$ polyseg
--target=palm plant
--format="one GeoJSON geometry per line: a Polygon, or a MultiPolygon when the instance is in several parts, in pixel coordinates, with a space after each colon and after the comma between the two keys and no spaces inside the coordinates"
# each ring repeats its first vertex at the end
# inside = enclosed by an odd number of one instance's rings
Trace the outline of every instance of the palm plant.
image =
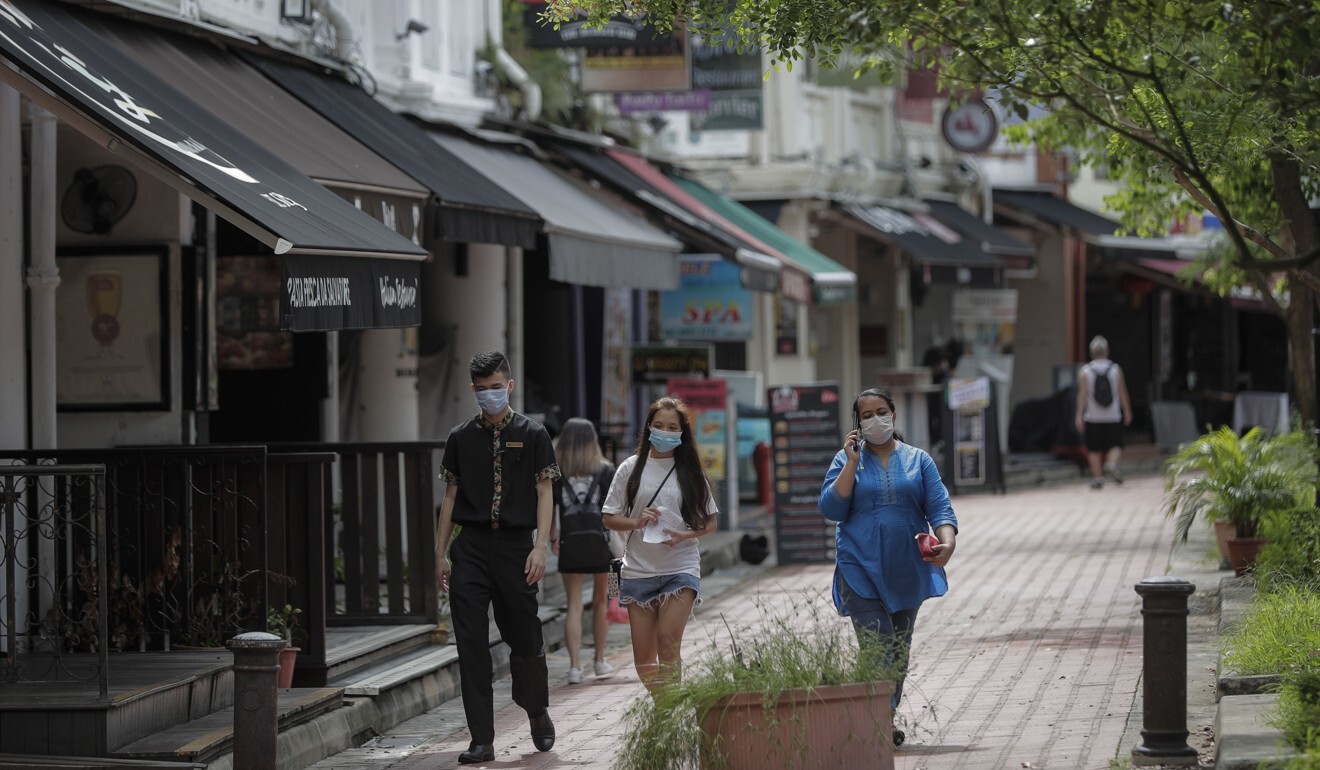
{"type": "Polygon", "coordinates": [[[1253,536],[1265,518],[1313,499],[1318,476],[1316,447],[1308,432],[1299,428],[1273,437],[1257,427],[1240,436],[1227,426],[1206,434],[1184,446],[1165,463],[1166,514],[1176,518],[1176,535],[1185,543],[1193,523],[1198,518],[1206,522],[1224,520],[1236,525],[1239,537],[1253,536]]]}

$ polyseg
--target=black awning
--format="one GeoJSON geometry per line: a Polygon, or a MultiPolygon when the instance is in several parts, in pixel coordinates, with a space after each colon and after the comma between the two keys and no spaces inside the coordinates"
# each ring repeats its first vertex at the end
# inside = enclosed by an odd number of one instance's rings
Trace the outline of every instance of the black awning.
{"type": "Polygon", "coordinates": [[[333,74],[323,74],[245,53],[246,60],[330,121],[429,188],[441,202],[437,236],[446,241],[489,243],[535,248],[542,224],[539,216],[522,201],[432,140],[424,129],[386,107],[357,86],[333,74]]]}
{"type": "Polygon", "coordinates": [[[1119,227],[1119,223],[1070,203],[1046,191],[1001,190],[996,188],[993,192],[993,201],[996,208],[1008,208],[1020,214],[1026,214],[1029,219],[1039,219],[1055,226],[1072,229],[1084,236],[1113,235],[1119,227]]]}
{"type": "Polygon", "coordinates": [[[79,21],[89,13],[66,5],[35,0],[7,0],[0,8],[0,54],[13,66],[0,66],[0,79],[117,152],[123,152],[159,178],[246,231],[279,254],[311,253],[425,259],[426,251],[367,216],[165,82],[157,74],[130,59],[79,21]]]}
{"type": "Polygon", "coordinates": [[[1003,268],[1003,259],[983,250],[979,241],[964,237],[926,213],[901,210],[885,206],[846,205],[842,208],[873,237],[911,255],[917,262],[928,265],[974,268],[1003,268]]]}
{"type": "Polygon", "coordinates": [[[1015,237],[996,227],[951,201],[925,200],[926,204],[935,218],[967,238],[980,244],[983,250],[991,254],[1007,257],[1018,257],[1035,258],[1036,250],[1032,244],[1015,237]]]}
{"type": "Polygon", "coordinates": [[[420,326],[420,263],[394,260],[286,255],[283,259],[283,279],[281,283],[281,329],[299,332],[420,326]]]}

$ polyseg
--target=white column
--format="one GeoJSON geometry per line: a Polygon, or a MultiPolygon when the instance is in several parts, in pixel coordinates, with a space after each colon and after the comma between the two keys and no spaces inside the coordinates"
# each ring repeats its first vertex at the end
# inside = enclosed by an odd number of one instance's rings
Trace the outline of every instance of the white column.
{"type": "MultiPolygon", "coordinates": [[[[57,193],[56,119],[51,113],[29,101],[30,139],[30,251],[27,281],[30,296],[32,447],[36,449],[54,449],[57,445],[56,404],[56,315],[55,292],[60,280],[55,260],[57,193]]],[[[59,577],[56,573],[55,541],[44,533],[36,542],[38,554],[37,564],[41,579],[38,584],[38,612],[43,618],[54,603],[53,588],[59,577]]],[[[43,507],[49,502],[42,498],[43,507]]]]}
{"type": "Polygon", "coordinates": [[[6,85],[0,83],[0,331],[0,450],[28,449],[27,409],[26,321],[24,315],[23,187],[22,162],[21,101],[19,93],[6,85]]]}
{"type": "MultiPolygon", "coordinates": [[[[505,352],[510,362],[515,379],[524,376],[524,293],[523,249],[516,247],[506,247],[506,285],[507,347],[505,352]]],[[[515,386],[511,399],[514,410],[521,413],[524,409],[524,389],[515,386]]],[[[474,245],[471,249],[479,248],[474,245]]]]}
{"type": "Polygon", "coordinates": [[[55,393],[56,371],[55,329],[56,323],[55,291],[60,279],[55,260],[57,195],[56,156],[56,119],[49,111],[29,102],[30,132],[30,253],[27,281],[30,293],[32,444],[33,449],[52,449],[56,447],[56,402],[55,393]]]}
{"type": "Polygon", "coordinates": [[[416,441],[419,435],[418,364],[415,329],[376,329],[363,332],[360,342],[358,382],[360,390],[360,413],[361,440],[365,442],[416,441]]]}

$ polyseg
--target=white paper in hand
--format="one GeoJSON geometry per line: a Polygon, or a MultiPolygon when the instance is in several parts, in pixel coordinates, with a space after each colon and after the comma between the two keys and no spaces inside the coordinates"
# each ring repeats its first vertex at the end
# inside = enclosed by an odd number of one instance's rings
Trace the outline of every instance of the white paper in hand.
{"type": "Polygon", "coordinates": [[[643,530],[643,541],[647,543],[663,543],[671,537],[663,530],[679,531],[682,527],[682,519],[680,514],[662,506],[656,506],[661,515],[656,522],[648,525],[643,530]]]}

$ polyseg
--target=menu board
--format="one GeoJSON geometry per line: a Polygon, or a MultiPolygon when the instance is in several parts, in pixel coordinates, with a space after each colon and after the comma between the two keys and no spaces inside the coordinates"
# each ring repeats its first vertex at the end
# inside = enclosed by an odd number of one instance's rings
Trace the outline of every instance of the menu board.
{"type": "Polygon", "coordinates": [[[835,525],[822,517],[818,503],[823,479],[835,455],[843,444],[839,421],[839,389],[836,383],[817,383],[812,385],[774,387],[767,391],[771,425],[774,504],[778,561],[779,565],[830,562],[835,560],[835,525]]]}

